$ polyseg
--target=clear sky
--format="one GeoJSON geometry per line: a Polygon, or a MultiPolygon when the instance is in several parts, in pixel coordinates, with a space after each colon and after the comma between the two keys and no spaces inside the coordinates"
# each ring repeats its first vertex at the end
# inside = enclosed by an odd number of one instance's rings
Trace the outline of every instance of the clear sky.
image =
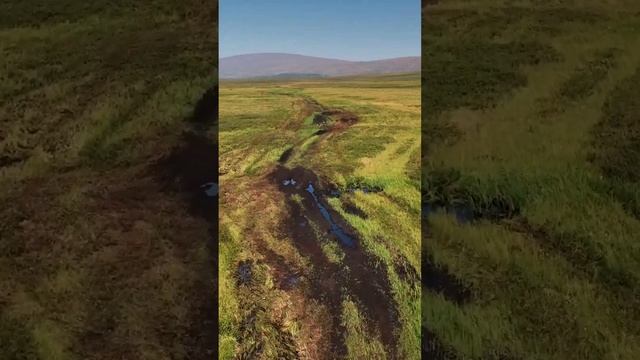
{"type": "Polygon", "coordinates": [[[421,43],[421,21],[420,0],[219,0],[219,57],[251,53],[272,52],[290,53],[348,60],[371,60],[404,56],[419,56],[421,43]]]}

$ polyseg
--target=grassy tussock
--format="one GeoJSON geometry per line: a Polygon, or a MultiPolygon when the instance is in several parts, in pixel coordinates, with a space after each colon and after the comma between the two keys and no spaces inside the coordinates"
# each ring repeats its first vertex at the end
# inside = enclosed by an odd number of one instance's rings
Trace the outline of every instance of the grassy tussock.
{"type": "MultiPolygon", "coordinates": [[[[432,288],[423,289],[424,324],[439,342],[462,358],[527,357],[546,359],[632,359],[637,351],[640,314],[636,311],[640,274],[639,249],[633,240],[640,229],[637,214],[637,190],[633,183],[634,110],[633,81],[640,63],[640,54],[635,48],[639,24],[623,15],[639,10],[630,3],[621,2],[607,9],[592,1],[566,6],[518,2],[515,9],[501,2],[468,3],[447,2],[427,8],[426,30],[432,25],[437,31],[424,33],[427,40],[441,49],[453,48],[461,68],[449,79],[460,79],[446,84],[447,77],[433,76],[431,88],[433,113],[428,113],[424,139],[430,139],[422,180],[425,199],[435,207],[463,207],[472,213],[475,221],[463,224],[442,210],[433,212],[427,220],[427,237],[423,239],[423,249],[454,278],[471,286],[473,297],[461,305],[432,288]],[[493,46],[489,62],[474,55],[479,46],[493,46]],[[480,79],[481,74],[492,74],[490,82],[480,79]],[[471,45],[464,39],[478,39],[471,45]],[[500,70],[490,70],[494,63],[500,70]]],[[[436,73],[452,60],[446,52],[434,52],[424,65],[436,73]]]]}

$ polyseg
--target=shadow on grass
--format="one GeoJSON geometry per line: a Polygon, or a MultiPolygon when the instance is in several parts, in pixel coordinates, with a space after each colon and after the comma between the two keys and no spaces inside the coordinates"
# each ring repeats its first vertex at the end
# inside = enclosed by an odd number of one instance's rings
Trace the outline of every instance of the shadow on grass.
{"type": "Polygon", "coordinates": [[[188,120],[191,129],[183,133],[181,144],[174,148],[172,152],[156,164],[156,170],[160,175],[165,191],[177,193],[188,201],[191,215],[205,219],[209,225],[209,237],[206,241],[209,254],[208,265],[200,275],[198,283],[202,288],[202,296],[193,320],[189,339],[192,343],[189,359],[208,359],[218,347],[217,325],[218,313],[217,300],[218,296],[216,283],[218,267],[217,262],[218,251],[217,247],[218,229],[218,194],[207,193],[207,187],[218,183],[218,146],[207,132],[217,125],[218,97],[218,85],[207,90],[197,103],[192,115],[188,120]]]}

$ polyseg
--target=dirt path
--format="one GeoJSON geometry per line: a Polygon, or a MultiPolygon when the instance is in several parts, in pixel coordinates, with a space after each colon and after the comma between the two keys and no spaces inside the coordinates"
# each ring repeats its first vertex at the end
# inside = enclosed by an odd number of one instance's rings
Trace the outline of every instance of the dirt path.
{"type": "MultiPolygon", "coordinates": [[[[291,278],[306,273],[311,284],[308,296],[327,306],[331,315],[330,336],[332,352],[341,358],[348,354],[344,343],[345,330],[341,324],[342,301],[347,296],[356,301],[366,320],[368,333],[379,338],[387,351],[389,358],[394,358],[397,341],[396,333],[398,313],[392,294],[386,270],[376,264],[374,257],[365,250],[357,233],[326,201],[326,196],[335,190],[334,186],[311,170],[299,166],[290,168],[285,165],[291,154],[297,150],[295,145],[283,154],[279,163],[264,177],[265,185],[274,188],[284,197],[286,217],[281,226],[281,230],[292,242],[299,253],[310,260],[313,269],[293,269],[281,258],[272,253],[267,252],[263,253],[269,263],[275,270],[277,281],[281,289],[291,288],[291,278]],[[324,253],[321,245],[322,241],[335,241],[345,255],[340,263],[332,262],[324,253]]],[[[358,120],[356,115],[346,111],[326,108],[313,100],[305,99],[308,106],[302,106],[303,114],[298,118],[304,118],[315,113],[313,121],[323,131],[319,136],[338,131],[344,131],[358,120]]]]}
{"type": "Polygon", "coordinates": [[[358,122],[358,117],[355,113],[342,109],[326,107],[310,97],[306,96],[296,100],[292,103],[292,107],[297,110],[297,115],[292,119],[284,123],[284,129],[297,131],[302,128],[304,122],[308,117],[313,116],[311,120],[312,124],[317,126],[317,130],[310,136],[299,140],[283,152],[278,160],[278,163],[284,164],[294,157],[298,155],[306,142],[315,137],[326,139],[337,133],[347,130],[349,127],[358,122]]]}

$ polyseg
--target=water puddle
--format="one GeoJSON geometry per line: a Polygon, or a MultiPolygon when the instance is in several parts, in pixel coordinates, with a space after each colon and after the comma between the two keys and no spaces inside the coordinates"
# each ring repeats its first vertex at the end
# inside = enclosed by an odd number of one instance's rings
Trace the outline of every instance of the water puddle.
{"type": "Polygon", "coordinates": [[[355,242],[352,237],[346,234],[344,230],[334,222],[330,214],[326,208],[319,200],[316,194],[312,183],[309,183],[305,190],[311,195],[315,203],[319,209],[323,217],[330,225],[330,232],[336,236],[340,241],[343,245],[351,248],[355,247],[355,242]]]}
{"type": "MultiPolygon", "coordinates": [[[[285,196],[288,216],[283,224],[283,229],[299,252],[310,260],[313,270],[309,271],[282,267],[282,287],[286,289],[295,284],[296,280],[287,278],[292,274],[302,274],[302,281],[310,283],[309,296],[325,305],[331,315],[331,321],[326,325],[335,358],[342,358],[346,353],[341,315],[341,300],[346,292],[358,302],[371,332],[379,335],[392,359],[397,342],[398,311],[391,292],[387,269],[380,265],[362,246],[358,246],[360,240],[355,231],[350,228],[349,223],[330,207],[325,200],[335,188],[312,171],[302,167],[288,168],[278,165],[269,176],[273,182],[285,196]],[[321,245],[325,240],[323,234],[317,233],[317,228],[326,229],[331,238],[338,242],[345,255],[339,263],[334,263],[328,258],[321,245]]],[[[270,257],[271,262],[278,263],[277,258],[270,257]]]]}
{"type": "Polygon", "coordinates": [[[292,179],[287,179],[282,182],[284,186],[295,186],[296,184],[296,183],[295,179],[291,178],[292,179]]]}
{"type": "Polygon", "coordinates": [[[247,284],[251,281],[252,277],[252,265],[250,261],[245,260],[240,262],[237,269],[237,278],[238,284],[242,285],[246,285],[247,284]]]}
{"type": "MultiPolygon", "coordinates": [[[[323,205],[319,198],[321,194],[313,185],[313,184],[310,180],[304,190],[310,194],[323,219],[330,225],[329,233],[335,235],[342,245],[353,249],[356,245],[356,241],[340,226],[336,223],[325,205],[323,205]]],[[[292,176],[291,178],[286,178],[280,182],[285,187],[297,188],[296,186],[299,182],[295,180],[292,176]]],[[[306,226],[306,222],[300,222],[300,226],[306,226]]],[[[339,197],[339,192],[334,190],[329,194],[334,194],[337,192],[339,197]]]]}

